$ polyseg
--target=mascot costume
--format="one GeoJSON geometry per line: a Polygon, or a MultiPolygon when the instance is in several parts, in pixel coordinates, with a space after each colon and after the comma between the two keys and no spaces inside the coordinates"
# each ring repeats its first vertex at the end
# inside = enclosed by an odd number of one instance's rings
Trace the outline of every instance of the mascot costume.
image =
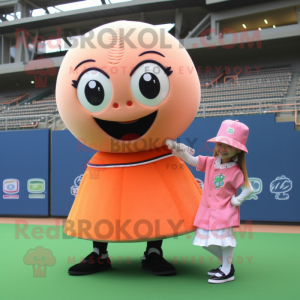
{"type": "Polygon", "coordinates": [[[174,140],[185,131],[194,119],[200,104],[200,83],[192,61],[184,47],[170,34],[164,30],[146,23],[127,21],[119,21],[103,25],[89,32],[90,41],[84,35],[67,53],[60,67],[56,87],[56,96],[59,113],[71,133],[82,143],[98,151],[89,162],[63,231],[68,235],[93,241],[93,250],[82,262],[71,267],[68,273],[72,275],[86,275],[110,269],[111,265],[107,250],[108,243],[148,242],[142,262],[142,269],[157,275],[171,275],[176,273],[175,267],[163,258],[162,241],[167,238],[185,234],[196,230],[193,223],[202,195],[202,191],[185,163],[172,153],[165,144],[167,138],[174,140]]]}

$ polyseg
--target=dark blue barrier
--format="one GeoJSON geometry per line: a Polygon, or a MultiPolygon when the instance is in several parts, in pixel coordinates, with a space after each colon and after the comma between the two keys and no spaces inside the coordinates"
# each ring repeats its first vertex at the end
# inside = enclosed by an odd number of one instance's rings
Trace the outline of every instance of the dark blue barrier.
{"type": "Polygon", "coordinates": [[[92,149],[87,147],[82,144],[67,130],[63,131],[52,131],[52,138],[52,196],[51,215],[56,216],[66,216],[68,215],[75,198],[81,179],[81,175],[83,175],[86,168],[86,164],[96,152],[92,149]]]}
{"type": "Polygon", "coordinates": [[[49,180],[48,176],[49,172],[49,130],[24,130],[20,131],[12,131],[0,132],[0,181],[2,185],[2,190],[0,200],[0,215],[19,215],[42,216],[47,216],[49,212],[49,194],[48,192],[49,180]]]}
{"type": "MultiPolygon", "coordinates": [[[[300,222],[300,202],[298,198],[300,191],[296,173],[300,168],[300,160],[298,154],[300,147],[300,131],[295,131],[293,122],[283,123],[276,123],[274,114],[260,115],[237,117],[230,118],[245,123],[250,129],[247,147],[249,152],[246,156],[248,175],[255,190],[250,199],[244,202],[241,208],[241,220],[300,222]]],[[[72,205],[76,191],[80,182],[80,176],[85,172],[85,164],[93,155],[94,151],[86,147],[83,152],[83,145],[74,138],[69,131],[58,131],[52,133],[52,215],[59,216],[64,216],[68,214],[72,205]]],[[[210,138],[215,137],[222,122],[230,117],[219,117],[215,118],[195,119],[185,133],[177,140],[193,147],[196,151],[195,155],[213,155],[214,144],[205,142],[210,138]]],[[[196,171],[195,167],[189,166],[196,179],[204,181],[204,173],[196,171]]]]}

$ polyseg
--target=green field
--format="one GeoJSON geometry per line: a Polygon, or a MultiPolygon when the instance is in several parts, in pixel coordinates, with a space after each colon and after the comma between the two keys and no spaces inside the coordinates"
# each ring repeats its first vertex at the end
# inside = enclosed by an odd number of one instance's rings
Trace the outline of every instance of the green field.
{"type": "Polygon", "coordinates": [[[68,238],[62,235],[62,227],[57,228],[56,237],[53,232],[44,233],[53,226],[41,226],[29,225],[25,235],[19,234],[14,225],[8,224],[0,224],[0,251],[1,255],[0,276],[0,300],[25,299],[37,300],[46,299],[120,299],[124,300],[141,299],[149,300],[160,299],[216,299],[220,300],[233,299],[265,299],[299,299],[300,289],[300,261],[299,257],[300,239],[299,234],[253,233],[252,239],[248,234],[242,237],[237,234],[237,245],[234,255],[235,281],[216,285],[208,283],[207,271],[219,265],[217,259],[200,247],[192,246],[193,235],[184,236],[168,239],[163,242],[164,257],[176,266],[178,275],[169,277],[159,277],[146,272],[141,269],[140,260],[147,243],[112,243],[108,245],[108,252],[113,262],[113,270],[86,276],[70,276],[67,272],[69,267],[92,251],[92,242],[75,238],[68,238]],[[49,249],[55,259],[55,264],[46,268],[45,277],[34,276],[33,265],[24,264],[24,257],[30,249],[34,249],[39,246],[49,249]]]}

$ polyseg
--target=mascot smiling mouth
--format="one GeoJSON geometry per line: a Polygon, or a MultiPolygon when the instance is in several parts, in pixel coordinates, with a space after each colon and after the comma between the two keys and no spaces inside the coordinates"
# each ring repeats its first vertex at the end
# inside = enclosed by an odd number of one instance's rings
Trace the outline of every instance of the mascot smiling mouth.
{"type": "Polygon", "coordinates": [[[96,118],[94,118],[96,122],[103,131],[112,137],[118,140],[129,141],[137,139],[144,135],[149,129],[152,125],[157,115],[157,111],[156,111],[146,116],[135,120],[124,122],[120,122],[103,120],[96,118]]]}

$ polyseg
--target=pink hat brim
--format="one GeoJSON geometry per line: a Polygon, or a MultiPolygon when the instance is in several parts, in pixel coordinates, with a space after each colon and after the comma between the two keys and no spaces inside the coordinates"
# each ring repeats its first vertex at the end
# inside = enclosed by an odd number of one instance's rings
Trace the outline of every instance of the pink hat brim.
{"type": "Polygon", "coordinates": [[[247,153],[248,153],[248,151],[244,144],[241,143],[232,138],[225,136],[219,136],[212,138],[206,141],[208,142],[212,142],[216,143],[217,142],[221,142],[223,143],[231,146],[241,150],[247,153]]]}

